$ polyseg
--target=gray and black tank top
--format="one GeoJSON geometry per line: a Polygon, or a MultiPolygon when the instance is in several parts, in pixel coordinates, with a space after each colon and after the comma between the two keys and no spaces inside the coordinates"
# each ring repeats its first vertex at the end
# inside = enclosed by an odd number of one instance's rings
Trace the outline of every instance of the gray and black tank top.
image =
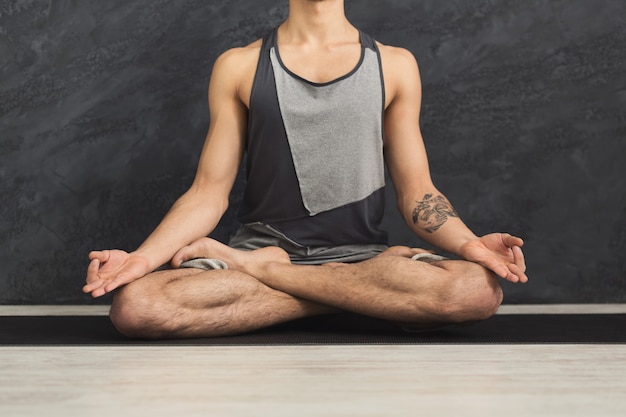
{"type": "Polygon", "coordinates": [[[246,143],[247,159],[247,182],[238,218],[243,224],[261,222],[271,226],[299,244],[307,246],[321,246],[355,244],[387,244],[387,235],[381,228],[385,205],[384,188],[383,132],[384,88],[379,52],[373,38],[360,32],[362,50],[359,64],[348,74],[327,83],[313,83],[291,72],[281,61],[275,29],[264,37],[250,100],[248,128],[246,143]]]}

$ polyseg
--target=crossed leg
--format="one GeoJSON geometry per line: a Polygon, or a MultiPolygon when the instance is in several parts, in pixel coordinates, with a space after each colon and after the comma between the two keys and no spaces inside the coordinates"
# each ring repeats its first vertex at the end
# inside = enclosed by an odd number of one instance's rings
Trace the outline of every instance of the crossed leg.
{"type": "Polygon", "coordinates": [[[190,268],[158,271],[118,289],[114,297],[110,312],[110,317],[117,330],[130,337],[154,339],[165,338],[214,337],[244,333],[304,317],[333,313],[335,309],[286,294],[267,287],[254,278],[242,272],[231,270],[216,270],[210,271],[190,268]]]}
{"type": "Polygon", "coordinates": [[[180,250],[173,260],[174,265],[193,257],[210,257],[224,260],[229,266],[229,270],[204,271],[187,269],[156,272],[119,290],[114,299],[110,317],[120,332],[130,336],[153,338],[176,337],[204,337],[243,333],[294,319],[344,310],[417,327],[482,320],[494,314],[502,300],[502,292],[496,276],[475,263],[463,261],[416,262],[409,258],[414,251],[408,248],[394,248],[370,260],[353,264],[332,264],[317,266],[292,265],[283,249],[273,247],[247,252],[237,250],[205,237],[180,250]]]}

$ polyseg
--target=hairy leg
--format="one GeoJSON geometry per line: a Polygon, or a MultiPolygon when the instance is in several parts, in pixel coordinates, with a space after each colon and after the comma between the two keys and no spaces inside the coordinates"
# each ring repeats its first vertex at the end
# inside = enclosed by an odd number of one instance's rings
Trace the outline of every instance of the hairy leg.
{"type": "Polygon", "coordinates": [[[194,269],[180,269],[156,272],[119,289],[114,297],[110,314],[111,320],[120,332],[130,337],[147,338],[178,338],[223,336],[247,332],[303,317],[332,313],[337,310],[319,304],[294,297],[268,287],[246,274],[238,271],[226,270],[206,271],[194,269]]]}
{"type": "Polygon", "coordinates": [[[224,260],[231,268],[253,276],[267,286],[287,294],[337,308],[396,322],[424,325],[473,321],[485,319],[494,314],[502,300],[502,292],[497,278],[479,264],[463,261],[440,261],[432,263],[417,262],[408,258],[414,250],[407,248],[395,248],[375,258],[356,264],[333,264],[318,266],[292,265],[286,253],[279,248],[271,247],[253,251],[238,251],[211,239],[201,239],[183,250],[174,257],[175,261],[201,256],[224,260]]]}

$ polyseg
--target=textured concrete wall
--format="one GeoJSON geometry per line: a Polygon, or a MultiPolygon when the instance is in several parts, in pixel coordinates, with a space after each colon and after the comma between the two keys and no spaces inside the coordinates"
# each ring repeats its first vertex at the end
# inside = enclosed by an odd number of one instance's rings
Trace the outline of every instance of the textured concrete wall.
{"type": "MultiPolygon", "coordinates": [[[[109,0],[0,0],[0,303],[91,303],[91,299],[81,293],[88,250],[114,247],[131,250],[141,243],[191,181],[208,124],[206,89],[213,61],[224,49],[253,41],[287,16],[286,0],[109,0]]],[[[525,238],[531,284],[522,287],[506,285],[506,302],[626,302],[626,248],[626,124],[625,27],[626,3],[619,0],[453,1],[347,0],[348,15],[354,23],[384,43],[403,46],[418,56],[424,84],[422,126],[435,180],[475,232],[509,231],[525,238]]],[[[406,231],[394,209],[393,196],[390,191],[388,221],[393,244],[423,245],[406,231]]],[[[230,211],[214,235],[224,240],[235,226],[234,213],[230,211]]],[[[237,204],[242,186],[238,181],[232,200],[237,204]]]]}

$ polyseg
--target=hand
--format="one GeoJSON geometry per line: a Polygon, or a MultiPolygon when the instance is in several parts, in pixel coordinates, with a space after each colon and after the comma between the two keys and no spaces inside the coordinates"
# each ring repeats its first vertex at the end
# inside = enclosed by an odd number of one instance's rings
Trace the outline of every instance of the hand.
{"type": "Polygon", "coordinates": [[[507,234],[493,233],[468,242],[461,247],[460,253],[465,259],[478,263],[494,272],[499,276],[511,282],[518,283],[525,283],[529,280],[525,273],[526,269],[523,253],[521,249],[524,243],[522,239],[507,234]]]}
{"type": "Polygon", "coordinates": [[[91,293],[94,298],[99,297],[112,291],[121,286],[136,280],[144,276],[150,272],[149,263],[146,259],[141,256],[134,254],[130,254],[120,250],[106,250],[102,251],[95,251],[88,254],[91,261],[88,267],[86,280],[87,284],[83,288],[83,292],[87,293],[91,293]]]}

